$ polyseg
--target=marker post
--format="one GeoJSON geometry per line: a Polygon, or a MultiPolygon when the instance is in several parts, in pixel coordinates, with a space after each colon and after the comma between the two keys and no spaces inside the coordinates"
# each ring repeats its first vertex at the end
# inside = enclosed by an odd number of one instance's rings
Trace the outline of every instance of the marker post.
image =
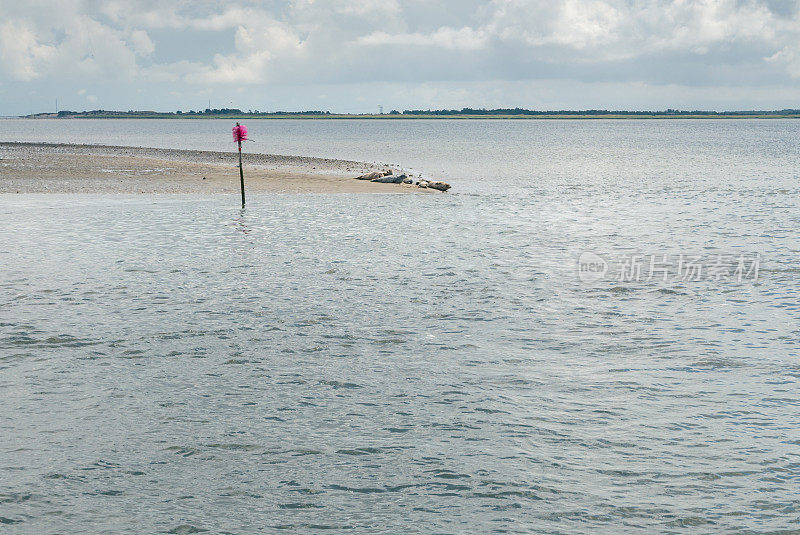
{"type": "Polygon", "coordinates": [[[243,173],[242,150],[242,142],[247,140],[247,130],[246,126],[241,125],[237,122],[235,127],[232,129],[234,140],[238,143],[239,163],[241,194],[242,206],[245,206],[245,189],[243,173]]]}

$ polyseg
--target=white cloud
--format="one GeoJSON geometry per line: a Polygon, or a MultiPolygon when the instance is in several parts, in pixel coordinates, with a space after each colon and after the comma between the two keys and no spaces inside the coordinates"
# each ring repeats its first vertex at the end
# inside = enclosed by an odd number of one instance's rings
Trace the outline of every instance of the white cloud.
{"type": "Polygon", "coordinates": [[[452,50],[473,50],[485,47],[487,43],[487,38],[484,32],[480,30],[476,31],[468,27],[457,29],[446,27],[442,27],[429,34],[416,33],[391,35],[383,31],[378,31],[356,39],[356,44],[377,46],[384,45],[402,45],[427,46],[452,50]]]}
{"type": "Polygon", "coordinates": [[[487,25],[487,30],[496,35],[501,41],[522,43],[531,47],[547,45],[559,45],[579,49],[607,44],[614,41],[618,36],[626,14],[608,2],[592,0],[571,0],[549,3],[514,0],[495,0],[492,19],[487,25]]]}
{"type": "Polygon", "coordinates": [[[43,74],[41,67],[54,57],[57,52],[55,48],[39,42],[36,33],[25,24],[19,21],[10,20],[0,25],[0,67],[13,79],[24,81],[29,81],[35,79],[43,74]]]}
{"type": "Polygon", "coordinates": [[[335,22],[344,17],[354,18],[363,21],[390,23],[395,23],[395,17],[401,15],[403,11],[401,4],[398,0],[291,0],[289,4],[292,17],[299,21],[324,21],[335,22]]]}
{"type": "Polygon", "coordinates": [[[187,76],[187,81],[198,83],[217,83],[236,84],[261,83],[269,80],[271,60],[276,57],[284,59],[288,57],[298,57],[303,52],[304,44],[298,33],[289,26],[264,16],[251,18],[246,25],[239,25],[235,32],[236,54],[214,56],[213,65],[205,66],[195,73],[187,76]]]}
{"type": "Polygon", "coordinates": [[[342,14],[360,17],[377,15],[382,16],[397,14],[401,12],[401,6],[397,0],[347,0],[335,2],[335,9],[342,14]]]}
{"type": "Polygon", "coordinates": [[[631,3],[625,0],[565,0],[559,3],[529,0],[493,0],[483,13],[485,21],[459,29],[443,26],[432,32],[392,32],[385,30],[372,31],[357,38],[355,42],[361,45],[382,46],[426,46],[431,48],[473,50],[500,45],[505,50],[516,48],[527,56],[557,63],[566,61],[591,62],[616,61],[653,55],[677,53],[706,54],[714,47],[724,48],[737,44],[767,46],[779,50],[782,44],[800,38],[800,15],[787,19],[776,16],[765,4],[752,0],[680,0],[631,3]]]}
{"type": "Polygon", "coordinates": [[[522,43],[529,47],[554,46],[588,53],[592,59],[599,60],[641,56],[656,53],[680,51],[692,53],[705,53],[713,46],[724,46],[739,42],[758,42],[767,44],[800,36],[799,20],[796,15],[791,21],[782,21],[772,13],[766,5],[753,1],[721,0],[683,0],[630,3],[623,0],[569,0],[551,4],[526,0],[494,0],[492,20],[488,23],[486,29],[503,41],[522,43]]]}
{"type": "Polygon", "coordinates": [[[134,30],[131,34],[129,39],[135,53],[140,56],[147,56],[151,54],[155,51],[155,46],[154,44],[148,35],[144,30],[134,30]]]}
{"type": "MultiPolygon", "coordinates": [[[[650,48],[658,49],[687,50],[704,53],[709,45],[732,43],[738,41],[757,41],[770,42],[776,39],[776,33],[783,24],[765,5],[754,2],[737,2],[733,0],[701,0],[696,2],[678,1],[657,10],[652,8],[642,9],[637,15],[641,26],[649,30],[651,36],[648,40],[650,48]]],[[[793,33],[797,33],[796,27],[793,33]]]]}
{"type": "Polygon", "coordinates": [[[796,44],[788,45],[769,57],[765,58],[766,61],[780,66],[786,69],[786,70],[792,78],[800,78],[800,46],[796,44]]]}

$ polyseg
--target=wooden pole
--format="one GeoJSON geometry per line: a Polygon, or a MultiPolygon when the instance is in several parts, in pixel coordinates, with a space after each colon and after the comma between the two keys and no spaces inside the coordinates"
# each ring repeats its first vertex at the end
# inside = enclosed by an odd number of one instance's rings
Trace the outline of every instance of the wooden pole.
{"type": "MultiPolygon", "coordinates": [[[[242,206],[246,205],[245,204],[245,188],[243,175],[242,154],[242,145],[241,140],[238,140],[239,160],[240,180],[241,188],[241,192],[242,206]]],[[[238,122],[236,122],[237,127],[240,126],[238,122]]]]}

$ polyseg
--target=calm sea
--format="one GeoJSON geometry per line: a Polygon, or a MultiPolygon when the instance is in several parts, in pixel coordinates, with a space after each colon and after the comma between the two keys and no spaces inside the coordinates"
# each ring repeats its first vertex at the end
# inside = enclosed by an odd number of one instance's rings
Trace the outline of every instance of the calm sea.
{"type": "MultiPolygon", "coordinates": [[[[199,533],[314,532],[425,533],[542,532],[783,533],[800,529],[800,144],[800,122],[792,120],[585,121],[249,121],[253,151],[386,162],[450,182],[454,189],[443,195],[251,195],[242,211],[236,197],[3,195],[0,201],[0,531],[11,533],[199,533]]],[[[65,142],[229,150],[230,121],[1,121],[0,140],[65,142]]]]}

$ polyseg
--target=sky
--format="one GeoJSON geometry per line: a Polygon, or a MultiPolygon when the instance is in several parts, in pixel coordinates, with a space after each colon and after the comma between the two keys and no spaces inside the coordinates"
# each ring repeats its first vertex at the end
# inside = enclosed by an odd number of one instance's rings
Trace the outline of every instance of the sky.
{"type": "Polygon", "coordinates": [[[520,107],[532,109],[702,109],[725,110],[800,108],[800,0],[329,0],[204,1],[136,0],[0,0],[0,116],[54,111],[56,107],[76,111],[96,109],[183,111],[222,107],[264,111],[320,110],[343,113],[376,113],[381,105],[385,110],[520,107]]]}

